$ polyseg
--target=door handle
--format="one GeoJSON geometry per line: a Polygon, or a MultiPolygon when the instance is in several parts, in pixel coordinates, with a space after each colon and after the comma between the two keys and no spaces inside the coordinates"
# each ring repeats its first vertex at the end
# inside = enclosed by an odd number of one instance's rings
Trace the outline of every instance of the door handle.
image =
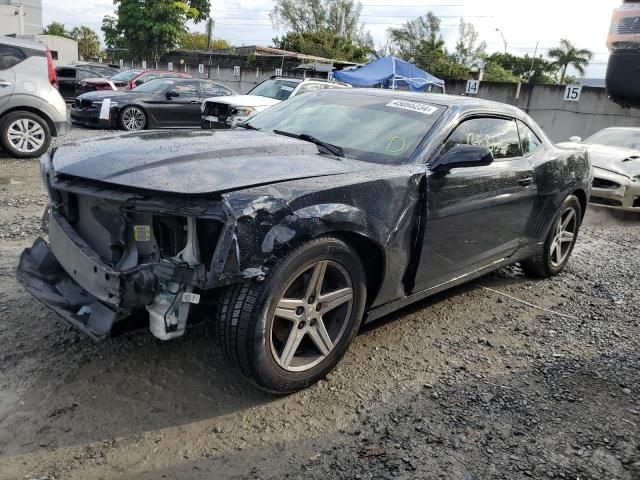
{"type": "Polygon", "coordinates": [[[191,101],[190,104],[199,104],[202,102],[195,100],[193,101],[191,101]]]}
{"type": "Polygon", "coordinates": [[[526,177],[518,180],[518,184],[521,186],[528,186],[533,184],[533,177],[526,177]]]}
{"type": "Polygon", "coordinates": [[[10,82],[5,81],[1,80],[3,81],[0,81],[0,87],[8,87],[12,85],[10,82]]]}

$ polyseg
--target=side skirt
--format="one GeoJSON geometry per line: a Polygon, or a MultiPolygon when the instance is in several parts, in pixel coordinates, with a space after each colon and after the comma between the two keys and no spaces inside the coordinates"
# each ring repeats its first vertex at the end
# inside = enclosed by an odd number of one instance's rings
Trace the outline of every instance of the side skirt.
{"type": "Polygon", "coordinates": [[[366,313],[363,324],[367,324],[409,305],[453,287],[458,286],[485,275],[493,271],[521,260],[523,256],[519,255],[517,256],[512,256],[495,261],[490,264],[441,284],[413,294],[373,309],[366,313]]]}

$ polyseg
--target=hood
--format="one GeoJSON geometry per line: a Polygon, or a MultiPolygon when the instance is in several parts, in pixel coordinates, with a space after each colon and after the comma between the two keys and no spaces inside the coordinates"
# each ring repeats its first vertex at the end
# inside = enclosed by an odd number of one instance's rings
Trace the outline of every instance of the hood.
{"type": "Polygon", "coordinates": [[[640,175],[640,151],[637,150],[611,146],[592,144],[579,144],[587,149],[593,166],[599,168],[633,178],[634,177],[640,175]]]}
{"type": "Polygon", "coordinates": [[[236,130],[156,131],[123,134],[69,143],[53,152],[53,168],[58,173],[139,189],[186,194],[199,194],[225,192],[254,186],[291,180],[372,170],[376,166],[370,163],[318,154],[317,146],[311,143],[283,136],[261,132],[240,129],[236,130]]]}
{"type": "Polygon", "coordinates": [[[234,95],[230,96],[212,97],[205,100],[207,102],[228,104],[233,107],[241,106],[254,107],[272,106],[281,102],[281,100],[255,95],[234,95]]]}

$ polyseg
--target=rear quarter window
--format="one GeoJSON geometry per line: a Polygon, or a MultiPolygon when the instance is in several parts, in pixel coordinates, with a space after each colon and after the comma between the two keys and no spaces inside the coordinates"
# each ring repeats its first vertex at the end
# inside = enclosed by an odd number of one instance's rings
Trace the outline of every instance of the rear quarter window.
{"type": "Polygon", "coordinates": [[[5,70],[13,67],[24,60],[26,56],[21,50],[15,47],[4,45],[0,45],[0,70],[5,70]]]}

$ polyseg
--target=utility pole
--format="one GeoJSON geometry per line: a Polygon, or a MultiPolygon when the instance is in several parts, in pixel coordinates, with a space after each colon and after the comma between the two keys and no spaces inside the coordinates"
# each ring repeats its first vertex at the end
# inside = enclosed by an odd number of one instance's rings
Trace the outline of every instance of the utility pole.
{"type": "Polygon", "coordinates": [[[534,52],[531,67],[528,76],[528,80],[530,83],[533,74],[534,66],[536,58],[539,42],[537,42],[536,45],[534,52]]]}
{"type": "Polygon", "coordinates": [[[207,50],[210,50],[211,48],[213,31],[214,23],[213,19],[210,16],[207,22],[207,24],[206,35],[207,33],[207,50]]]}
{"type": "Polygon", "coordinates": [[[507,41],[501,29],[500,28],[496,28],[496,31],[500,33],[504,46],[504,51],[505,55],[507,53],[508,45],[507,41]]]}

